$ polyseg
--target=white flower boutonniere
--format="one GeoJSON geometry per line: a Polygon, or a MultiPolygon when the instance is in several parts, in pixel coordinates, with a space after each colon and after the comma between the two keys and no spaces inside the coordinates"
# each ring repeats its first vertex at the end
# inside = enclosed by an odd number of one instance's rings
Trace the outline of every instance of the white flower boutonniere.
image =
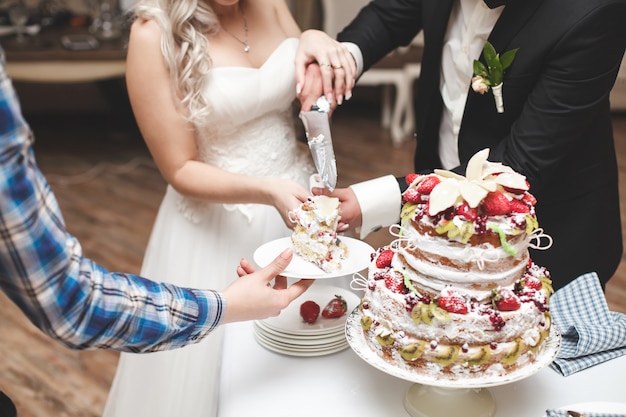
{"type": "Polygon", "coordinates": [[[486,66],[478,60],[474,60],[473,64],[474,76],[472,79],[472,89],[476,92],[482,94],[492,89],[496,105],[496,108],[499,113],[503,113],[504,109],[502,93],[503,77],[504,72],[512,63],[519,48],[512,49],[504,53],[500,56],[490,42],[486,40],[483,50],[483,54],[487,64],[486,66]]]}

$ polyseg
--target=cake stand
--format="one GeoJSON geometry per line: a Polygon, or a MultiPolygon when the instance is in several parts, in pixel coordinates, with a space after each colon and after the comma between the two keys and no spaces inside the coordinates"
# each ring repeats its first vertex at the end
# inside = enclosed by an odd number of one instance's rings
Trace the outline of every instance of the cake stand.
{"type": "Polygon", "coordinates": [[[360,322],[360,313],[357,306],[349,316],[346,323],[346,336],[350,346],[358,356],[370,365],[388,374],[413,383],[409,388],[404,398],[404,406],[411,417],[449,417],[454,416],[475,417],[494,417],[496,408],[495,402],[487,387],[508,384],[529,377],[553,362],[558,352],[561,342],[561,337],[555,327],[551,325],[551,331],[536,359],[533,363],[509,374],[500,376],[461,377],[454,379],[434,376],[419,372],[419,369],[404,368],[388,362],[381,357],[368,346],[360,322]]]}

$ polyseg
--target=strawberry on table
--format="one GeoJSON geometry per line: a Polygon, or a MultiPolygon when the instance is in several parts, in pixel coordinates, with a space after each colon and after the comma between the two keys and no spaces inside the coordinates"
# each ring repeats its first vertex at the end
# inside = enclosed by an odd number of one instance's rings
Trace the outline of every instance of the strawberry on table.
{"type": "Polygon", "coordinates": [[[339,295],[335,295],[335,298],[331,299],[328,303],[324,308],[321,315],[325,318],[333,318],[340,317],[346,313],[348,308],[347,303],[344,298],[339,295]]]}
{"type": "Polygon", "coordinates": [[[320,313],[320,307],[315,301],[309,300],[301,304],[300,309],[300,314],[304,321],[312,325],[317,319],[320,313]]]}

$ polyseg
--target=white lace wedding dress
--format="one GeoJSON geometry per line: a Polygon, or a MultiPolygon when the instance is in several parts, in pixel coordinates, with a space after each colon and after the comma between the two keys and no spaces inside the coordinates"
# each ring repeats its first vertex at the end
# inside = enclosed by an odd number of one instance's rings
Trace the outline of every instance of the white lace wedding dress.
{"type": "MultiPolygon", "coordinates": [[[[295,138],[292,102],[295,97],[295,74],[294,59],[298,39],[292,38],[283,41],[260,69],[228,67],[213,69],[210,91],[213,109],[211,122],[198,133],[199,156],[205,162],[227,170],[259,178],[272,176],[296,180],[308,189],[308,179],[313,170],[308,148],[295,138]]],[[[290,234],[274,207],[248,204],[210,204],[189,200],[168,187],[150,238],[141,273],[150,278],[189,287],[222,289],[236,277],[236,268],[242,256],[251,261],[254,250],[261,244],[290,234]]],[[[216,415],[222,333],[220,329],[196,345],[172,351],[146,354],[122,354],[104,412],[104,417],[211,417],[216,415]]]]}

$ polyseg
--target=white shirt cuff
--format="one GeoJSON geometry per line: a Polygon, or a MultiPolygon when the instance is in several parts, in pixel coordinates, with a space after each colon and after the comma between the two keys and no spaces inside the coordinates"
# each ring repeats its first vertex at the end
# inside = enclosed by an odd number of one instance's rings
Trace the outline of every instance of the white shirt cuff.
{"type": "Polygon", "coordinates": [[[401,202],[401,193],[399,185],[396,179],[393,175],[388,175],[352,185],[350,187],[354,192],[361,209],[362,217],[362,224],[360,230],[356,230],[361,239],[365,238],[368,234],[381,228],[398,222],[400,218],[401,202]]]}
{"type": "Polygon", "coordinates": [[[355,43],[349,42],[342,42],[342,45],[345,46],[348,51],[352,54],[356,64],[356,77],[358,78],[362,74],[363,68],[363,60],[362,53],[359,47],[355,43]]]}

